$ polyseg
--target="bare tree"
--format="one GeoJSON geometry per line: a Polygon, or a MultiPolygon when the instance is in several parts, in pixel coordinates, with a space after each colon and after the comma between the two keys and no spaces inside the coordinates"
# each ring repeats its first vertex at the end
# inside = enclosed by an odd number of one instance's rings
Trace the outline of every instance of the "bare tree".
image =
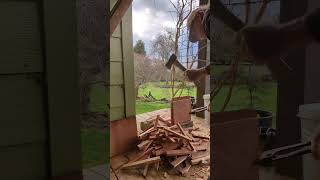
{"type": "Polygon", "coordinates": [[[140,86],[152,80],[154,76],[154,70],[155,70],[154,66],[153,61],[146,56],[139,54],[134,53],[134,60],[135,78],[135,83],[136,97],[138,97],[138,93],[140,86]]]}
{"type": "Polygon", "coordinates": [[[172,53],[174,53],[175,47],[175,42],[174,40],[175,34],[172,29],[168,29],[163,33],[159,34],[156,38],[152,43],[152,54],[159,58],[164,62],[166,62],[169,58],[172,53]]]}
{"type": "Polygon", "coordinates": [[[175,10],[176,16],[177,14],[176,24],[175,29],[176,27],[176,32],[174,41],[175,43],[175,54],[178,54],[179,46],[179,39],[181,36],[182,27],[184,23],[192,12],[192,8],[193,0],[177,0],[177,2],[175,3],[171,0],[169,0],[175,10]]]}

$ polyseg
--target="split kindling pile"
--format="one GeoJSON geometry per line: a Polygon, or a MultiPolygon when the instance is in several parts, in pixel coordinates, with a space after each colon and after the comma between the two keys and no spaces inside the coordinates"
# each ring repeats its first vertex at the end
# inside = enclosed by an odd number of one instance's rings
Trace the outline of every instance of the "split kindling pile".
{"type": "Polygon", "coordinates": [[[200,129],[192,127],[184,128],[179,123],[172,125],[170,119],[164,119],[158,115],[152,122],[154,125],[147,129],[139,135],[140,143],[136,146],[139,150],[137,154],[126,164],[121,168],[144,167],[143,175],[146,177],[148,171],[151,167],[151,165],[154,165],[157,171],[161,165],[166,166],[168,165],[178,171],[181,175],[186,176],[188,172],[192,165],[198,164],[210,160],[210,154],[209,150],[210,142],[210,137],[203,135],[198,131],[200,129]]]}

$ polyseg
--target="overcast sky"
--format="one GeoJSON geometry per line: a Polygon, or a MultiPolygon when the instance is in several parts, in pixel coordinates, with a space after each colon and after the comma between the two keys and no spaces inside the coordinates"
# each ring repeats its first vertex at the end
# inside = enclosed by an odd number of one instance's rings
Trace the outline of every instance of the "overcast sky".
{"type": "Polygon", "coordinates": [[[146,43],[146,49],[149,53],[150,49],[150,44],[153,39],[166,28],[175,28],[175,21],[174,14],[169,12],[173,10],[173,9],[171,4],[169,0],[134,0],[133,3],[133,43],[140,39],[146,43]]]}

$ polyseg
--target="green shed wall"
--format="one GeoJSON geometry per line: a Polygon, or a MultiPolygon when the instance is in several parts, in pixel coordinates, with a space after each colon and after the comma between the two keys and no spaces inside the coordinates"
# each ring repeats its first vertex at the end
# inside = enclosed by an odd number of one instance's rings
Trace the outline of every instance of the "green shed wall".
{"type": "MultiPolygon", "coordinates": [[[[130,7],[110,39],[110,120],[116,120],[125,118],[130,117],[135,115],[135,110],[134,75],[133,48],[132,45],[132,8],[130,7]]],[[[111,0],[110,4],[111,10],[117,1],[111,0]]]]}
{"type": "Polygon", "coordinates": [[[79,111],[78,68],[76,45],[77,41],[75,1],[50,0],[36,1],[10,1],[0,0],[0,20],[1,24],[0,33],[0,81],[1,85],[0,92],[0,159],[1,165],[0,180],[19,180],[23,179],[42,180],[81,170],[80,122],[79,111]]]}

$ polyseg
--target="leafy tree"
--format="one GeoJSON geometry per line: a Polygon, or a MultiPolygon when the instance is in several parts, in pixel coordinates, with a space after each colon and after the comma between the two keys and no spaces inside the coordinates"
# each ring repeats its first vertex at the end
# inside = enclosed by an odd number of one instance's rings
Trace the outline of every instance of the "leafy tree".
{"type": "Polygon", "coordinates": [[[141,40],[138,40],[135,45],[134,48],[134,52],[138,54],[145,55],[146,55],[145,47],[145,43],[141,40]]]}

